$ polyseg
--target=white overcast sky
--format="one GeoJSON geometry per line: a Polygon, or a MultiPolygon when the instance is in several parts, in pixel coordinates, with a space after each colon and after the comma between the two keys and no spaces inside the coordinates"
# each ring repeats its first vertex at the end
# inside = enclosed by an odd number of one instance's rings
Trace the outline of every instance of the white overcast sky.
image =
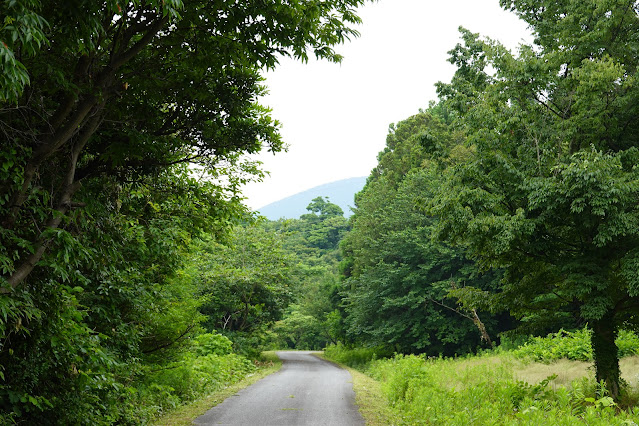
{"type": "Polygon", "coordinates": [[[376,164],[377,155],[384,147],[389,124],[403,120],[427,107],[430,100],[437,99],[434,84],[438,81],[449,82],[455,69],[447,60],[449,51],[459,42],[459,26],[500,41],[513,50],[523,41],[531,39],[525,23],[512,14],[501,9],[498,0],[381,0],[358,9],[363,23],[357,27],[362,36],[336,48],[345,57],[341,64],[310,60],[308,64],[284,59],[276,70],[265,75],[270,94],[260,101],[273,110],[272,116],[282,123],[281,134],[289,150],[277,154],[263,153],[258,158],[270,174],[263,182],[248,184],[243,191],[248,206],[255,209],[312,187],[350,177],[367,176],[376,164]]]}

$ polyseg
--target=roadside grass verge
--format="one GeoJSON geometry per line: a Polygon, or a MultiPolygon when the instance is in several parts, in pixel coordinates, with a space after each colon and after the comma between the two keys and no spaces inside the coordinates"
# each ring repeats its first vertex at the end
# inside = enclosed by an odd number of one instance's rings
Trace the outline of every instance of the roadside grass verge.
{"type": "Polygon", "coordinates": [[[266,351],[261,354],[260,358],[256,363],[257,368],[256,372],[248,375],[243,379],[229,386],[212,393],[203,398],[191,402],[179,407],[167,414],[156,420],[153,424],[157,426],[188,426],[192,425],[193,420],[203,414],[211,408],[219,404],[237,392],[253,384],[280,369],[282,364],[274,351],[266,351]]]}
{"type": "MultiPolygon", "coordinates": [[[[422,425],[611,425],[639,425],[639,408],[637,402],[639,391],[637,372],[639,357],[626,357],[621,362],[623,376],[628,386],[619,407],[605,394],[605,390],[595,382],[593,370],[590,363],[562,359],[548,363],[544,363],[518,358],[509,352],[493,353],[453,359],[398,355],[389,359],[373,359],[367,364],[358,366],[373,382],[368,381],[368,387],[377,389],[377,397],[371,402],[360,402],[365,397],[358,394],[360,409],[364,416],[366,406],[385,407],[386,413],[383,420],[376,422],[365,416],[367,424],[422,425]]],[[[360,377],[356,371],[353,377],[356,394],[366,392],[357,386],[360,377]]]]}
{"type": "MultiPolygon", "coordinates": [[[[635,405],[621,410],[594,380],[590,371],[588,377],[577,378],[563,385],[550,385],[556,374],[575,361],[566,361],[549,365],[548,376],[542,379],[540,373],[532,374],[538,366],[520,361],[508,354],[490,355],[457,359],[426,359],[416,356],[399,356],[386,360],[373,361],[367,371],[380,382],[392,408],[401,416],[400,424],[417,425],[482,425],[486,424],[523,425],[636,425],[639,418],[639,409],[635,405]]],[[[637,389],[629,388],[627,401],[636,401],[637,389]]],[[[573,370],[574,377],[580,377],[584,367],[582,363],[573,370]]]]}

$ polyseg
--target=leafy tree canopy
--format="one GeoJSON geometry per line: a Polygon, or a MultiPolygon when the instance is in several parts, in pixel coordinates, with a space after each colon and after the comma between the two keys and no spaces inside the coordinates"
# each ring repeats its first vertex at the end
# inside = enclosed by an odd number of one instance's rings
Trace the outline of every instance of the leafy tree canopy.
{"type": "Polygon", "coordinates": [[[638,300],[636,273],[639,238],[639,178],[636,165],[639,158],[637,59],[639,19],[636,2],[622,0],[600,1],[501,1],[529,23],[535,37],[535,44],[521,46],[515,55],[499,44],[462,29],[463,43],[451,51],[450,61],[458,67],[451,84],[439,84],[439,93],[461,118],[457,123],[468,135],[468,147],[472,153],[467,162],[449,168],[447,183],[441,187],[433,211],[442,219],[439,224],[439,236],[464,247],[485,268],[503,268],[506,274],[498,294],[468,292],[466,297],[508,310],[524,320],[524,324],[565,323],[567,315],[574,323],[587,323],[593,330],[593,348],[598,380],[605,380],[613,397],[619,395],[619,373],[615,337],[621,324],[635,324],[638,300]]]}
{"type": "Polygon", "coordinates": [[[305,60],[310,49],[318,57],[339,61],[341,57],[331,47],[358,33],[348,25],[360,22],[353,9],[364,0],[318,2],[312,1],[266,5],[262,2],[202,2],[162,1],[118,3],[74,0],[63,7],[37,1],[8,1],[0,5],[0,16],[6,16],[0,35],[3,42],[0,52],[8,59],[1,72],[5,82],[0,113],[0,131],[8,142],[1,148],[0,202],[6,239],[33,246],[31,250],[18,250],[17,256],[3,258],[5,279],[13,289],[24,280],[44,253],[47,240],[32,230],[59,227],[61,219],[73,206],[84,181],[101,176],[112,176],[119,182],[131,182],[177,163],[196,164],[212,174],[211,180],[230,175],[230,190],[256,170],[246,167],[228,175],[224,167],[237,164],[239,154],[257,152],[265,146],[274,151],[282,149],[276,123],[255,100],[264,90],[258,70],[275,66],[280,55],[288,55],[305,60]],[[27,212],[36,209],[42,218],[33,223],[27,212]]]}
{"type": "Polygon", "coordinates": [[[348,277],[342,291],[345,301],[347,330],[352,339],[364,344],[385,346],[399,352],[424,352],[432,354],[451,354],[471,351],[481,344],[481,339],[499,330],[496,318],[485,317],[482,323],[476,310],[458,306],[446,296],[453,288],[471,285],[482,288],[493,287],[494,274],[483,276],[475,272],[472,262],[468,261],[461,250],[453,249],[433,238],[437,218],[426,214],[424,207],[442,182],[440,171],[451,158],[462,152],[460,135],[446,124],[446,115],[441,107],[433,105],[430,109],[390,127],[386,148],[379,155],[379,161],[362,192],[357,195],[357,208],[351,220],[352,228],[342,243],[345,258],[345,272],[348,277]]]}

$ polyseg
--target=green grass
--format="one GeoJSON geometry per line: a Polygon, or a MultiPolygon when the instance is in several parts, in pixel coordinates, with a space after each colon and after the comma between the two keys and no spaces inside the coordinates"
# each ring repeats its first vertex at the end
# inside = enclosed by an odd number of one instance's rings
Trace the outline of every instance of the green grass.
{"type": "MultiPolygon", "coordinates": [[[[369,425],[608,425],[636,425],[639,421],[639,409],[636,405],[639,392],[638,357],[625,358],[621,364],[624,377],[629,386],[621,408],[612,402],[595,383],[590,363],[562,359],[551,363],[543,363],[520,359],[507,352],[454,359],[427,359],[415,356],[397,356],[391,359],[373,360],[363,370],[366,375],[356,371],[352,373],[360,411],[369,425]],[[382,411],[382,415],[363,415],[368,411],[382,411]]],[[[341,358],[348,358],[344,353],[340,353],[341,358]]]]}
{"type": "Polygon", "coordinates": [[[525,364],[506,354],[454,360],[450,359],[427,360],[412,356],[399,356],[394,359],[374,362],[370,368],[371,373],[380,380],[392,406],[401,418],[400,424],[480,425],[495,424],[495,419],[499,419],[499,424],[598,425],[629,424],[637,419],[639,412],[636,408],[627,411],[619,410],[603,394],[591,377],[578,378],[583,372],[581,362],[574,371],[574,377],[565,377],[563,385],[551,385],[556,374],[565,372],[571,361],[562,361],[543,373],[550,373],[546,376],[532,374],[537,366],[533,364],[525,364]]]}
{"type": "Polygon", "coordinates": [[[256,364],[258,368],[256,372],[246,376],[244,379],[232,385],[208,395],[203,398],[179,407],[173,411],[155,421],[153,425],[162,426],[184,426],[191,425],[194,419],[205,413],[209,409],[219,404],[229,397],[269,375],[279,370],[282,364],[274,351],[262,352],[260,359],[256,364]]]}

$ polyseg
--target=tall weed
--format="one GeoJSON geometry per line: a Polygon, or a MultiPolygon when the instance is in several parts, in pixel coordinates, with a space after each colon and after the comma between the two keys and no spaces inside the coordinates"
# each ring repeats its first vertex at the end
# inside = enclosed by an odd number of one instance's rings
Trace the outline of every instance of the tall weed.
{"type": "Polygon", "coordinates": [[[243,356],[231,352],[231,341],[223,336],[211,334],[203,334],[194,339],[194,345],[191,351],[186,353],[181,360],[162,366],[149,366],[139,375],[139,379],[130,387],[126,396],[127,404],[120,404],[123,408],[118,420],[119,424],[147,424],[154,418],[164,414],[187,402],[200,398],[239,381],[256,370],[255,364],[243,356]]]}
{"type": "Polygon", "coordinates": [[[568,386],[553,389],[549,386],[552,376],[535,385],[514,379],[515,360],[510,356],[504,354],[499,356],[489,355],[459,359],[427,359],[422,356],[398,355],[391,359],[371,361],[367,372],[381,382],[384,390],[397,416],[398,423],[408,425],[519,425],[524,424],[573,425],[577,424],[606,425],[636,424],[639,413],[637,408],[626,411],[618,410],[615,405],[592,380],[583,379],[568,386]]]}

